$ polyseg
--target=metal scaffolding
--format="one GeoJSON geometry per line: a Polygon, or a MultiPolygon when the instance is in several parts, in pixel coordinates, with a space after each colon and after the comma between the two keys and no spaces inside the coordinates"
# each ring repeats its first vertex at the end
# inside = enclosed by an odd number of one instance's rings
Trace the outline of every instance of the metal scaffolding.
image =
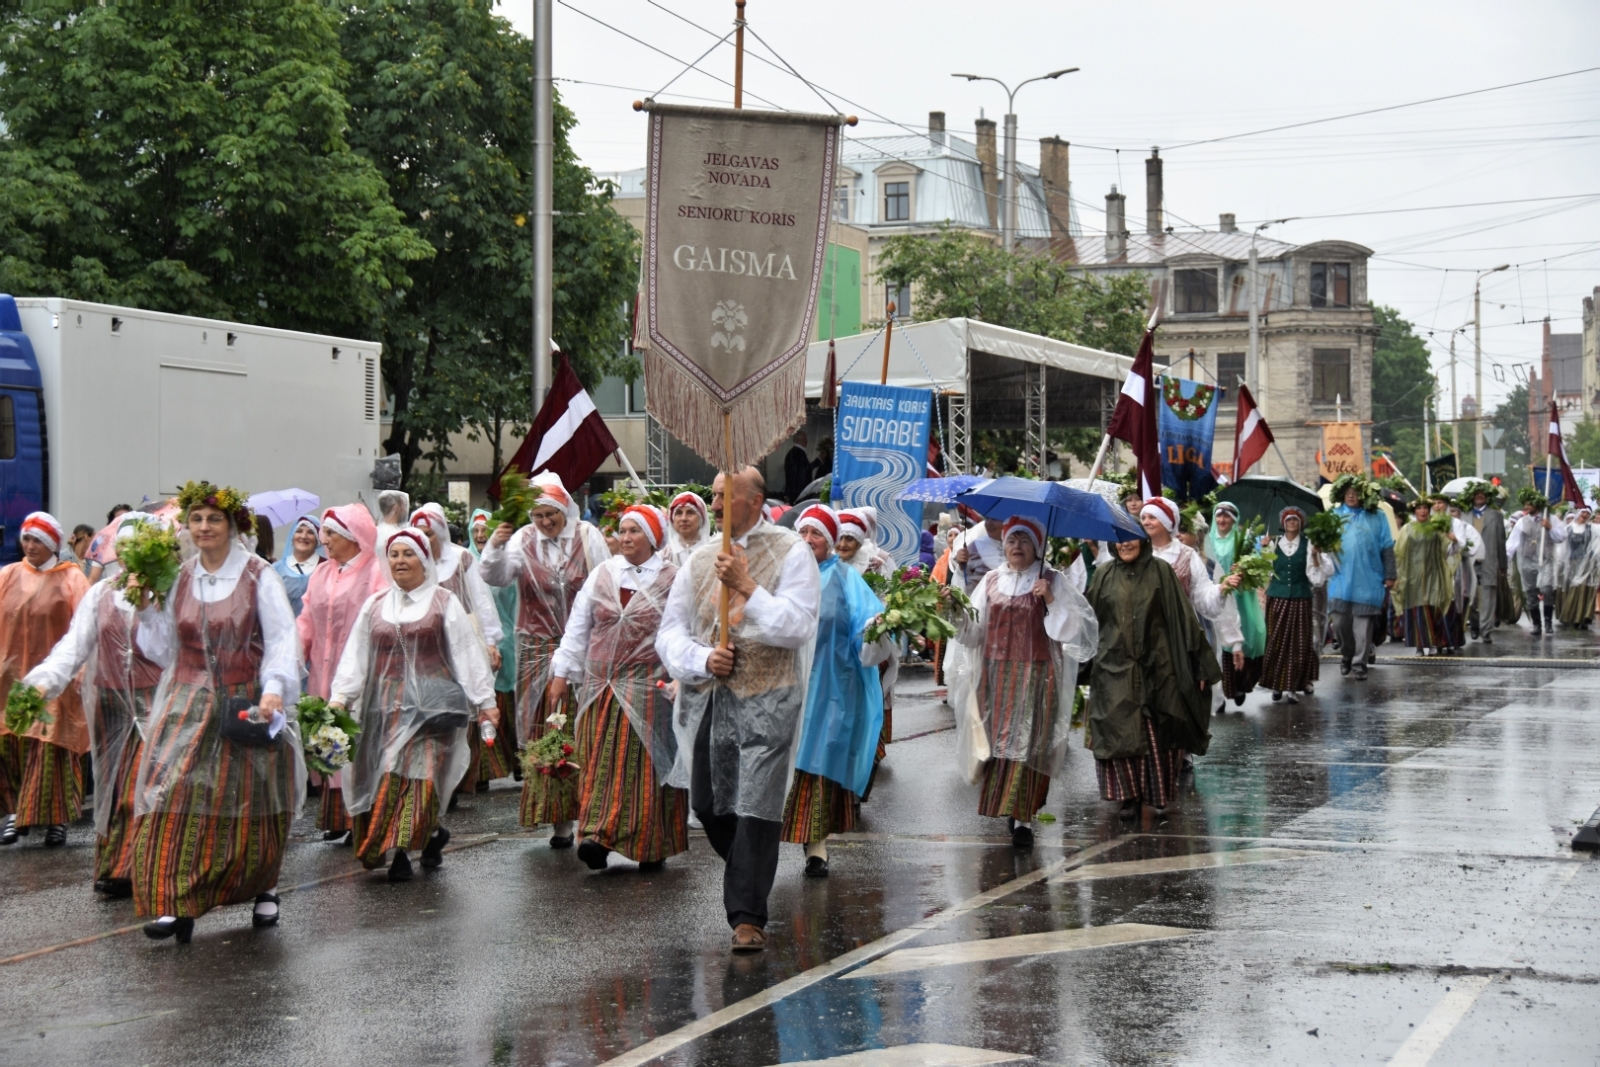
{"type": "Polygon", "coordinates": [[[646,477],[651,485],[664,485],[668,483],[668,436],[663,426],[651,415],[647,415],[647,466],[646,477]]]}

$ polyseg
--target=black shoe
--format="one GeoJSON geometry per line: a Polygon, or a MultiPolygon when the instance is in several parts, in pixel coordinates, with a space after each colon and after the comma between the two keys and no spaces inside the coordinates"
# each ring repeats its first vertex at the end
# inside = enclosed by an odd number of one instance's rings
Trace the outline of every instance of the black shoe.
{"type": "Polygon", "coordinates": [[[442,850],[449,841],[451,835],[447,828],[440,826],[433,832],[421,853],[421,866],[426,870],[438,869],[442,864],[442,850]]]}
{"type": "Polygon", "coordinates": [[[574,838],[571,836],[552,836],[550,839],[550,847],[553,849],[563,849],[572,848],[574,844],[574,838]]]}
{"type": "Polygon", "coordinates": [[[1302,692],[1307,696],[1313,695],[1314,689],[1313,685],[1307,683],[1302,692]]]}
{"type": "Polygon", "coordinates": [[[1272,691],[1271,696],[1272,702],[1281,702],[1283,698],[1283,691],[1272,691]]]}
{"type": "Polygon", "coordinates": [[[1031,827],[1024,825],[1015,825],[1011,833],[1013,848],[1025,850],[1033,848],[1034,836],[1031,827]]]}
{"type": "Polygon", "coordinates": [[[1236,705],[1242,707],[1245,701],[1246,694],[1240,693],[1233,698],[1236,705]]]}
{"type": "Polygon", "coordinates": [[[353,840],[353,830],[348,829],[344,830],[325,831],[322,838],[324,842],[334,843],[337,847],[351,844],[353,840]]]}
{"type": "Polygon", "coordinates": [[[413,875],[413,867],[409,857],[405,850],[397,849],[391,862],[387,875],[389,881],[395,883],[411,881],[413,875]]]}
{"type": "Polygon", "coordinates": [[[829,874],[829,867],[828,860],[819,856],[807,857],[804,873],[804,877],[815,878],[827,878],[829,874]]]}
{"type": "Polygon", "coordinates": [[[95,880],[93,884],[93,891],[110,899],[122,899],[131,898],[133,894],[131,879],[121,878],[104,878],[95,880]]]}
{"type": "Polygon", "coordinates": [[[174,936],[179,944],[190,944],[194,927],[194,919],[189,917],[181,918],[159,919],[146,923],[143,928],[145,935],[152,940],[163,940],[174,936]]]}
{"type": "Polygon", "coordinates": [[[1135,820],[1138,816],[1140,808],[1140,803],[1136,798],[1123,801],[1118,813],[1120,818],[1124,821],[1130,821],[1135,820]]]}
{"type": "Polygon", "coordinates": [[[60,847],[65,845],[67,841],[67,830],[65,825],[59,824],[53,824],[47,827],[44,842],[44,847],[60,847]]]}
{"type": "Polygon", "coordinates": [[[1364,668],[1355,671],[1354,676],[1355,680],[1362,682],[1368,681],[1368,673],[1364,668]]]}
{"type": "Polygon", "coordinates": [[[281,909],[278,895],[274,892],[265,892],[257,895],[255,899],[255,909],[252,913],[252,926],[258,928],[274,926],[278,924],[281,909]],[[270,905],[272,909],[269,913],[260,911],[262,905],[270,905]]]}
{"type": "Polygon", "coordinates": [[[638,864],[638,868],[641,873],[654,873],[662,871],[665,865],[665,860],[655,860],[653,861],[643,861],[638,864]]]}
{"type": "Polygon", "coordinates": [[[1300,699],[1292,692],[1286,693],[1286,702],[1289,704],[1298,704],[1300,699]]]}
{"type": "Polygon", "coordinates": [[[597,841],[591,838],[587,838],[577,844],[576,855],[590,870],[604,870],[607,865],[607,858],[611,850],[602,845],[597,841]]]}
{"type": "Polygon", "coordinates": [[[1492,644],[1492,633],[1485,632],[1481,639],[1483,644],[1487,645],[1492,644]]]}
{"type": "Polygon", "coordinates": [[[490,789],[490,782],[486,780],[481,780],[476,783],[474,791],[476,793],[487,793],[490,789]]]}
{"type": "Polygon", "coordinates": [[[1340,672],[1341,676],[1349,676],[1352,671],[1352,663],[1348,660],[1342,660],[1340,666],[1340,672]]]}

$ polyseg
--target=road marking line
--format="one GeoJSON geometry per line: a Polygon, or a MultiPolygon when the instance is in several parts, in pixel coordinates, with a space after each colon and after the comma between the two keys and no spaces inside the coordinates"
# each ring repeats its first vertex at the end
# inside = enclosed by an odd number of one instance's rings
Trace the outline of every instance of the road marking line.
{"type": "Polygon", "coordinates": [[[1323,856],[1323,852],[1274,848],[1251,848],[1217,852],[1204,852],[1142,860],[1096,864],[1071,871],[1051,879],[1051,884],[1062,884],[1190,870],[1253,864],[1264,864],[1323,856]]]}
{"type": "MultiPolygon", "coordinates": [[[[143,921],[135,924],[116,928],[73,940],[32,950],[0,959],[0,966],[18,963],[66,949],[88,945],[117,936],[143,931],[143,921]]],[[[332,882],[375,873],[359,868],[316,879],[291,887],[277,890],[280,896],[332,882]]],[[[449,853],[474,847],[503,838],[502,834],[494,833],[480,838],[447,846],[442,852],[449,853]]]]}
{"type": "Polygon", "coordinates": [[[1011,880],[899,930],[792,977],[757,994],[736,1002],[605,1062],[604,1067],[639,1067],[839,973],[882,956],[928,931],[942,927],[959,918],[1058,873],[1081,865],[1126,843],[1130,838],[1116,838],[1090,847],[1080,852],[1011,880]]]}
{"type": "Polygon", "coordinates": [[[943,967],[1081,951],[1119,945],[1143,943],[1189,936],[1197,931],[1185,928],[1125,923],[951,943],[895,951],[847,975],[852,980],[943,967]]]}
{"type": "Polygon", "coordinates": [[[906,1045],[875,1049],[817,1060],[805,1061],[816,1067],[922,1067],[984,1067],[991,1064],[1009,1063],[1030,1059],[1027,1055],[936,1043],[917,1043],[906,1045]]]}

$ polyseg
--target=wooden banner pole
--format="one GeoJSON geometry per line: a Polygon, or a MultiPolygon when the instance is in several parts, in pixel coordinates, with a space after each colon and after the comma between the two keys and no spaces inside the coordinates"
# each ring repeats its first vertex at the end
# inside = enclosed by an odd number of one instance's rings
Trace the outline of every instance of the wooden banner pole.
{"type": "Polygon", "coordinates": [[[742,80],[744,60],[744,50],[745,10],[746,0],[736,0],[736,45],[734,91],[733,108],[742,109],[742,80]]]}
{"type": "Polygon", "coordinates": [[[891,300],[887,305],[886,323],[882,367],[880,378],[880,385],[886,385],[889,368],[891,336],[894,323],[894,314],[897,305],[891,300]]]}
{"type": "MultiPolygon", "coordinates": [[[[735,492],[735,471],[724,471],[722,526],[722,554],[731,556],[733,548],[731,529],[732,499],[735,492]]],[[[726,648],[731,648],[729,613],[730,609],[730,591],[727,585],[720,583],[719,604],[720,646],[726,648]]],[[[731,413],[724,411],[724,432],[725,454],[732,454],[731,413]]]]}

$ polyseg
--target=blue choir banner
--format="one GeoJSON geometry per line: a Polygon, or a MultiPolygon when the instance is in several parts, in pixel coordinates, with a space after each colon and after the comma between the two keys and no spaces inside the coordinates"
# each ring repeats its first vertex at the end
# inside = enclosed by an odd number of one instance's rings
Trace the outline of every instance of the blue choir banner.
{"type": "Polygon", "coordinates": [[[1158,436],[1163,459],[1162,481],[1164,486],[1172,488],[1180,500],[1198,499],[1216,487],[1217,483],[1212,471],[1212,450],[1220,390],[1204,383],[1164,375],[1161,379],[1161,402],[1159,406],[1158,436]]]}
{"type": "Polygon", "coordinates": [[[875,507],[878,517],[877,543],[902,566],[914,563],[919,559],[922,503],[899,501],[900,494],[913,481],[926,475],[932,401],[932,391],[845,381],[842,385],[836,416],[832,506],[839,509],[864,506],[875,507]]]}

